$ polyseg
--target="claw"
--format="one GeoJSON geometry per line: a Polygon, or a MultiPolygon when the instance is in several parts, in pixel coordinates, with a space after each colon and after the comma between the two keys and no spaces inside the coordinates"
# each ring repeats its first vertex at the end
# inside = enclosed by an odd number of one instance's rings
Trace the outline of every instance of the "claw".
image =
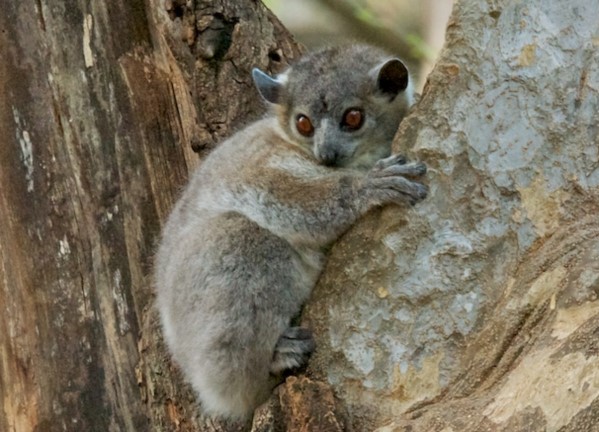
{"type": "Polygon", "coordinates": [[[419,176],[422,176],[426,174],[427,172],[427,167],[424,163],[420,162],[419,162],[415,165],[415,169],[417,170],[419,176]]]}

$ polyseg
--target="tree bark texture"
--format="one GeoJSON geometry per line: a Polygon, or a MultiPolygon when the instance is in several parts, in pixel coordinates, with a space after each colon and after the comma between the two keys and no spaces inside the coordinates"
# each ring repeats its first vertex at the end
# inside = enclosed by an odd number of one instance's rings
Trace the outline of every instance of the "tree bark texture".
{"type": "Polygon", "coordinates": [[[219,424],[200,418],[191,393],[181,382],[162,345],[152,301],[151,265],[154,245],[162,223],[197,157],[192,150],[206,150],[241,123],[258,117],[264,111],[251,82],[250,71],[254,65],[275,72],[299,54],[298,47],[277,20],[257,1],[107,1],[100,2],[74,1],[1,2],[0,25],[0,129],[2,133],[0,155],[0,431],[75,431],[224,430],[219,424]]]}
{"type": "Polygon", "coordinates": [[[312,376],[329,381],[348,408],[355,430],[407,431],[599,431],[599,137],[599,13],[592,1],[494,1],[458,2],[449,24],[446,45],[415,110],[401,125],[396,147],[429,164],[430,198],[409,211],[389,207],[362,220],[335,245],[326,270],[303,316],[316,329],[318,350],[310,365],[312,376]]]}
{"type": "MultiPolygon", "coordinates": [[[[254,431],[592,431],[599,425],[599,223],[598,219],[599,155],[599,20],[594,2],[547,0],[485,0],[458,2],[450,22],[446,46],[417,107],[401,126],[396,147],[429,164],[430,199],[413,209],[387,208],[367,215],[338,242],[302,319],[315,330],[318,348],[305,377],[289,378],[255,420],[254,431]]],[[[290,36],[259,2],[248,0],[107,2],[3,2],[0,17],[0,127],[3,135],[0,151],[0,431],[229,431],[243,429],[205,419],[165,351],[152,304],[151,262],[156,236],[190,170],[201,155],[243,123],[253,120],[264,111],[249,77],[252,65],[276,72],[301,53],[290,36]]]]}

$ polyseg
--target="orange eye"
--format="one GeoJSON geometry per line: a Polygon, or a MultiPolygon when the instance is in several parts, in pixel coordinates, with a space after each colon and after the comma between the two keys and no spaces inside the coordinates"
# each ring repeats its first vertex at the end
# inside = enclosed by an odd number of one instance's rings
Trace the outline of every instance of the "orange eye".
{"type": "Polygon", "coordinates": [[[342,124],[347,130],[354,131],[360,129],[363,124],[364,116],[362,110],[358,108],[349,108],[345,113],[343,117],[342,124]]]}
{"type": "Polygon", "coordinates": [[[301,114],[296,117],[296,128],[300,134],[306,137],[312,137],[314,130],[314,128],[310,120],[307,116],[301,114]]]}

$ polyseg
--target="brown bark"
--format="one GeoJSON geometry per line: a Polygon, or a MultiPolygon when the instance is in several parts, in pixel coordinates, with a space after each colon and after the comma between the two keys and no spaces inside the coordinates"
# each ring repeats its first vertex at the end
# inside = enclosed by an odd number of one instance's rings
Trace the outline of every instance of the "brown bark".
{"type": "Polygon", "coordinates": [[[264,110],[249,79],[252,65],[276,72],[299,53],[299,48],[274,17],[258,1],[195,1],[195,9],[185,7],[186,2],[131,2],[2,2],[0,20],[0,85],[3,102],[0,106],[2,141],[0,148],[0,355],[0,431],[72,431],[223,430],[198,416],[190,390],[183,385],[164,351],[152,305],[151,268],[153,248],[161,225],[197,157],[191,149],[205,150],[242,123],[258,116],[264,110]]]}

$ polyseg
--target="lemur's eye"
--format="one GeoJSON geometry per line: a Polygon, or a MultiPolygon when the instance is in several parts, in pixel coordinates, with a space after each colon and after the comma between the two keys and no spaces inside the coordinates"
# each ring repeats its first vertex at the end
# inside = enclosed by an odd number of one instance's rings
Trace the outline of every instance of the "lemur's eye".
{"type": "Polygon", "coordinates": [[[361,128],[363,124],[364,120],[364,115],[362,110],[358,108],[349,108],[344,114],[342,119],[341,126],[347,130],[351,131],[355,131],[361,128]]]}
{"type": "Polygon", "coordinates": [[[300,134],[306,137],[311,137],[314,132],[314,128],[312,124],[310,119],[306,116],[300,113],[296,118],[296,128],[300,134]]]}

